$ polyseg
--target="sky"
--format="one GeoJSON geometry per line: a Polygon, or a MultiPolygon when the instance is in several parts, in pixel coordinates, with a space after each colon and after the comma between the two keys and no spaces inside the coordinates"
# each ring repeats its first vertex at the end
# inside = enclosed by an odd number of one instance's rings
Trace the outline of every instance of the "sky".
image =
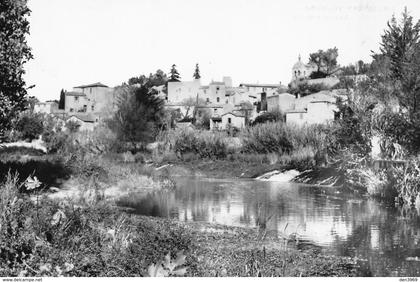
{"type": "Polygon", "coordinates": [[[31,10],[29,43],[35,58],[25,65],[27,85],[36,85],[28,92],[42,101],[59,98],[60,89],[71,90],[73,86],[101,82],[111,87],[118,85],[132,77],[153,72],[160,68],[168,74],[172,64],[176,64],[182,80],[192,80],[195,64],[199,63],[203,85],[213,81],[221,81],[223,76],[231,76],[234,86],[244,83],[280,83],[287,85],[291,79],[291,69],[300,54],[303,61],[307,62],[310,53],[322,49],[337,47],[339,51],[338,63],[343,66],[360,60],[371,62],[371,51],[378,51],[380,39],[388,21],[394,13],[398,18],[406,6],[415,20],[420,19],[420,0],[382,0],[378,1],[356,0],[295,0],[291,1],[271,0],[37,0],[29,0],[28,5],[31,10]]]}

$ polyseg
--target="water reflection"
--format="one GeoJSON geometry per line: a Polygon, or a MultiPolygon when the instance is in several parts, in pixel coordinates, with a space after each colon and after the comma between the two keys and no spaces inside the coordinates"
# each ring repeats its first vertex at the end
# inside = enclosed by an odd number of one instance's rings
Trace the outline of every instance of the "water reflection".
{"type": "Polygon", "coordinates": [[[406,260],[407,257],[420,257],[420,217],[412,210],[400,210],[382,205],[374,200],[343,191],[330,190],[282,183],[252,181],[197,179],[178,178],[176,191],[151,193],[144,195],[133,195],[120,201],[120,205],[133,208],[134,213],[178,219],[184,221],[203,221],[236,226],[253,227],[260,226],[266,228],[269,232],[283,236],[295,233],[301,238],[321,247],[325,253],[346,256],[358,257],[364,260],[362,270],[364,275],[385,276],[420,276],[420,262],[406,260]]]}

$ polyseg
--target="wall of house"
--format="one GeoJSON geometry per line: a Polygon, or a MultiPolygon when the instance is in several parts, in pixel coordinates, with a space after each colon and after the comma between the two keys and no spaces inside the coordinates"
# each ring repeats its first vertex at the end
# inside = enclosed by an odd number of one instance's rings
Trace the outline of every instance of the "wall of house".
{"type": "Polygon", "coordinates": [[[295,95],[294,95],[287,93],[283,93],[281,94],[276,95],[269,97],[267,97],[267,109],[269,112],[280,111],[284,113],[287,111],[295,108],[295,104],[296,100],[295,95]]]}
{"type": "Polygon", "coordinates": [[[226,103],[226,99],[229,97],[226,97],[226,85],[217,83],[215,84],[210,83],[209,86],[207,95],[204,97],[209,98],[209,99],[211,103],[224,104],[226,103]]]}
{"type": "Polygon", "coordinates": [[[318,84],[323,84],[327,86],[328,87],[332,87],[339,83],[341,81],[336,77],[327,77],[325,78],[313,79],[309,79],[306,81],[309,85],[318,84]]]}
{"type": "Polygon", "coordinates": [[[54,102],[46,102],[44,103],[36,103],[34,106],[34,112],[37,113],[42,113],[49,114],[54,112],[58,110],[58,104],[54,102]]]}
{"type": "Polygon", "coordinates": [[[292,112],[290,113],[286,113],[286,122],[287,124],[302,125],[306,123],[307,121],[307,113],[303,112],[292,112]]]}
{"type": "Polygon", "coordinates": [[[73,116],[69,118],[65,121],[67,122],[71,120],[71,121],[76,122],[80,124],[79,131],[92,131],[94,128],[96,124],[97,123],[91,122],[85,122],[81,120],[74,116],[73,116]]]}
{"type": "Polygon", "coordinates": [[[97,113],[108,109],[112,107],[116,101],[116,97],[113,88],[105,87],[96,87],[78,88],[73,88],[74,92],[80,92],[86,94],[87,99],[89,103],[88,102],[87,112],[97,113]]]}
{"type": "Polygon", "coordinates": [[[200,89],[201,83],[199,79],[197,79],[192,81],[174,82],[168,82],[168,103],[179,103],[185,100],[185,99],[192,98],[196,99],[200,92],[200,89]]]}
{"type": "Polygon", "coordinates": [[[90,102],[86,96],[79,96],[69,95],[65,95],[65,111],[68,112],[76,112],[81,111],[83,110],[85,105],[86,105],[86,109],[89,109],[90,103],[90,102]]]}
{"type": "Polygon", "coordinates": [[[229,124],[232,126],[239,128],[241,128],[245,127],[245,117],[239,117],[234,115],[230,113],[229,113],[222,116],[222,122],[221,127],[222,125],[222,129],[226,129],[229,124]]]}
{"type": "Polygon", "coordinates": [[[307,120],[308,124],[313,124],[326,123],[326,122],[334,120],[335,115],[335,111],[339,110],[338,109],[336,105],[328,102],[312,102],[308,104],[307,109],[307,120]]]}

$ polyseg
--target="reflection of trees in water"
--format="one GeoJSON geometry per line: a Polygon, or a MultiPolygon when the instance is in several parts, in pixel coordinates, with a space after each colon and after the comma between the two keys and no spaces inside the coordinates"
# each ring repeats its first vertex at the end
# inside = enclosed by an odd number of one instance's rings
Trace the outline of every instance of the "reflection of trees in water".
{"type": "Polygon", "coordinates": [[[177,216],[178,212],[174,193],[166,191],[158,191],[149,193],[145,195],[131,195],[123,198],[118,201],[117,205],[133,209],[133,213],[153,216],[170,218],[171,217],[177,216]]]}
{"type": "Polygon", "coordinates": [[[373,200],[367,200],[360,206],[349,204],[347,208],[351,210],[352,214],[351,221],[353,229],[350,235],[344,240],[341,238],[336,237],[333,243],[337,254],[345,256],[357,256],[368,260],[364,267],[374,275],[393,275],[397,268],[401,271],[398,275],[408,276],[420,274],[418,267],[414,264],[405,260],[409,256],[420,256],[420,228],[418,224],[413,224],[413,221],[399,216],[399,211],[396,209],[381,207],[378,203],[373,200]]]}
{"type": "Polygon", "coordinates": [[[221,204],[227,202],[227,194],[226,190],[230,188],[227,184],[211,182],[197,181],[188,179],[183,181],[179,180],[177,184],[178,189],[176,190],[175,195],[176,199],[181,202],[184,215],[184,220],[186,220],[188,214],[191,214],[192,220],[197,221],[210,221],[210,212],[220,212],[221,204]]]}

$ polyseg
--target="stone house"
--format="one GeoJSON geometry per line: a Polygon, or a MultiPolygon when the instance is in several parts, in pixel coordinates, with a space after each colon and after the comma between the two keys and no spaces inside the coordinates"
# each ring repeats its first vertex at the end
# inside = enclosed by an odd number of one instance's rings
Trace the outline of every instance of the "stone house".
{"type": "Polygon", "coordinates": [[[98,115],[101,113],[113,108],[116,102],[116,95],[113,90],[113,89],[99,82],[93,84],[85,85],[74,87],[72,91],[65,92],[65,112],[70,113],[92,113],[98,115]]]}
{"type": "Polygon", "coordinates": [[[201,84],[200,79],[196,79],[192,81],[172,82],[168,82],[168,89],[167,101],[168,103],[173,105],[177,105],[183,102],[188,99],[195,99],[198,97],[200,90],[201,84]]]}
{"type": "Polygon", "coordinates": [[[83,113],[73,113],[75,114],[71,114],[66,118],[66,122],[72,121],[77,123],[80,124],[79,131],[92,131],[98,123],[99,121],[97,117],[96,118],[93,114],[87,113],[89,114],[83,113]]]}
{"type": "Polygon", "coordinates": [[[295,101],[290,109],[285,111],[286,115],[286,123],[291,124],[295,124],[299,125],[306,124],[316,124],[325,123],[334,120],[336,116],[338,109],[336,105],[336,101],[339,96],[337,92],[329,91],[323,91],[303,97],[296,98],[295,101]]]}
{"type": "Polygon", "coordinates": [[[50,114],[54,113],[58,111],[58,103],[54,101],[47,101],[45,102],[39,102],[35,103],[33,112],[34,111],[36,113],[41,113],[50,114]]]}
{"type": "Polygon", "coordinates": [[[228,112],[222,115],[221,118],[221,129],[229,129],[227,128],[232,127],[239,128],[240,129],[245,127],[245,116],[242,112],[236,111],[231,111],[233,112],[228,112]]]}
{"type": "Polygon", "coordinates": [[[288,93],[281,93],[283,94],[278,94],[271,96],[267,97],[267,111],[272,112],[276,112],[280,111],[280,112],[284,113],[288,110],[294,108],[294,104],[296,99],[295,95],[288,93]]]}

